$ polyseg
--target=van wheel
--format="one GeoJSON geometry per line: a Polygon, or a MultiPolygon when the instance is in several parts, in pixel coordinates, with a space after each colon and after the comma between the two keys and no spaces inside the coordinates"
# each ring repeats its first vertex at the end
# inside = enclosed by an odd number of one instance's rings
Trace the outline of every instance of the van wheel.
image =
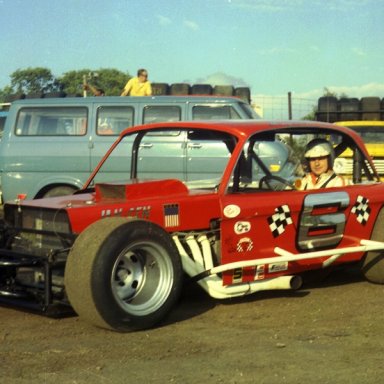
{"type": "Polygon", "coordinates": [[[73,187],[69,186],[63,186],[57,186],[50,189],[42,195],[42,198],[55,197],[68,195],[72,195],[77,189],[73,187]]]}
{"type": "MultiPolygon", "coordinates": [[[[366,279],[374,283],[384,284],[384,251],[372,251],[365,254],[362,264],[362,271],[366,279]]],[[[382,209],[377,217],[375,225],[372,233],[371,240],[376,241],[384,241],[384,209],[382,209]]]]}
{"type": "Polygon", "coordinates": [[[97,326],[123,332],[148,328],[154,325],[164,318],[179,298],[182,285],[182,269],[181,262],[177,249],[170,236],[161,227],[146,221],[114,217],[99,220],[84,230],[77,239],[68,257],[65,272],[65,285],[68,298],[70,303],[81,318],[97,326]]]}

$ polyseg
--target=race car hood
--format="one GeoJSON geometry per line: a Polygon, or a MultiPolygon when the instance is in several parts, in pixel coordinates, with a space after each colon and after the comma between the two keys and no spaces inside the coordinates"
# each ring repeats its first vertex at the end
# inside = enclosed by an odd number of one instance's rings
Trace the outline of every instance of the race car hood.
{"type": "Polygon", "coordinates": [[[188,194],[188,189],[181,181],[174,179],[170,179],[168,180],[144,181],[134,181],[128,184],[126,183],[100,183],[95,186],[95,201],[98,202],[107,199],[117,199],[121,200],[128,199],[140,199],[155,196],[153,197],[167,196],[175,194],[188,194]]]}
{"type": "Polygon", "coordinates": [[[12,203],[7,203],[4,208],[5,219],[13,226],[18,221],[15,217],[41,217],[47,215],[47,221],[55,221],[58,213],[67,216],[72,233],[79,233],[87,226],[95,221],[108,216],[121,216],[145,219],[150,219],[161,224],[165,215],[161,213],[165,208],[181,201],[186,201],[189,194],[188,189],[180,180],[168,179],[155,181],[131,181],[127,183],[104,183],[96,184],[94,192],[85,192],[72,195],[42,199],[19,201],[12,203]]]}

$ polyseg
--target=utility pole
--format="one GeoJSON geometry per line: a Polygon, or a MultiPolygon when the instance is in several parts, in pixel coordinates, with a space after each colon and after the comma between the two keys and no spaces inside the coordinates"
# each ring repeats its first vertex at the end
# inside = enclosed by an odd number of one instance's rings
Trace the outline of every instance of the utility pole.
{"type": "Polygon", "coordinates": [[[288,119],[291,120],[292,120],[292,97],[291,92],[288,92],[288,119]]]}

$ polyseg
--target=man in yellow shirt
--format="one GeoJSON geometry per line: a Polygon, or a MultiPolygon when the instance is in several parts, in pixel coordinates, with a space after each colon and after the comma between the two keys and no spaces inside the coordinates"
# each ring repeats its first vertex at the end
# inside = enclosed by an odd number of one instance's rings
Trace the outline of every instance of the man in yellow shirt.
{"type": "Polygon", "coordinates": [[[148,72],[144,69],[139,69],[137,73],[137,77],[134,77],[129,80],[122,91],[121,96],[152,96],[152,90],[150,82],[148,80],[148,72]]]}

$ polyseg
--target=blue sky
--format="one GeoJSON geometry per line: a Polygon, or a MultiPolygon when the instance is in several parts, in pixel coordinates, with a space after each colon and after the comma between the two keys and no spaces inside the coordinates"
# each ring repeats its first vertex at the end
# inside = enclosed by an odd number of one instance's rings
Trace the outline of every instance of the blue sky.
{"type": "Polygon", "coordinates": [[[134,75],[139,67],[148,69],[151,82],[179,82],[223,84],[230,83],[239,86],[249,86],[255,95],[283,95],[290,91],[296,96],[316,98],[322,95],[324,86],[338,93],[343,92],[352,97],[375,96],[384,97],[384,1],[378,0],[107,0],[0,0],[0,18],[1,46],[0,61],[0,89],[11,82],[9,76],[15,69],[40,66],[48,68],[57,76],[74,69],[116,68],[134,75]]]}

